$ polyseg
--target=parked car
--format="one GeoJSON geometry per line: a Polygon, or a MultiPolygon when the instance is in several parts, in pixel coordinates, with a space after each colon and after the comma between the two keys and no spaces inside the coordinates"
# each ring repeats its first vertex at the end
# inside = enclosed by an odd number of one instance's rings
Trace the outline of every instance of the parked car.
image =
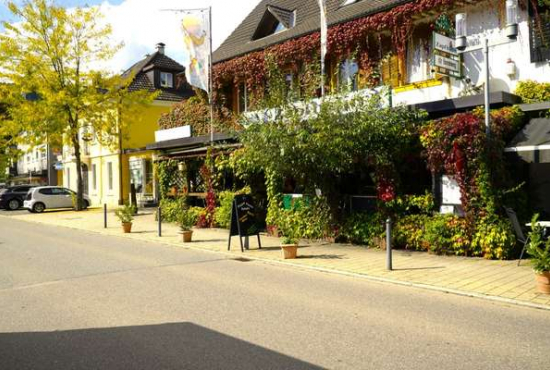
{"type": "Polygon", "coordinates": [[[23,206],[24,200],[27,194],[33,187],[32,185],[17,185],[19,186],[14,186],[3,189],[0,190],[0,207],[9,210],[16,210],[23,206]]]}
{"type": "MultiPolygon", "coordinates": [[[[61,187],[51,186],[44,186],[42,187],[37,187],[29,191],[24,201],[24,208],[33,213],[40,213],[47,209],[73,208],[73,197],[76,197],[76,193],[69,189],[61,187]]],[[[84,194],[84,208],[88,208],[91,203],[88,196],[84,194]]]]}

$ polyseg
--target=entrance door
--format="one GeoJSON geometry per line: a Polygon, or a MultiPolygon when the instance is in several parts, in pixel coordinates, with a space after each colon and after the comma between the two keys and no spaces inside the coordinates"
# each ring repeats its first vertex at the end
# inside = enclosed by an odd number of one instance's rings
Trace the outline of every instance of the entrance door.
{"type": "Polygon", "coordinates": [[[89,176],[89,170],[87,165],[86,164],[82,164],[82,168],[83,186],[83,190],[84,194],[89,194],[89,180],[88,182],[89,176]]]}

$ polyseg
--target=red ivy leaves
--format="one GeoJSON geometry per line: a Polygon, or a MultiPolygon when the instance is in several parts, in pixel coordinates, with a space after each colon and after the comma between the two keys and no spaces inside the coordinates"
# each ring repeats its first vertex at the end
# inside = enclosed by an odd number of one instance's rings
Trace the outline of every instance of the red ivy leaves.
{"type": "MultiPolygon", "coordinates": [[[[417,0],[386,11],[333,26],[328,31],[328,50],[332,57],[339,59],[355,51],[360,55],[367,54],[374,54],[372,48],[369,50],[368,39],[373,33],[385,30],[391,31],[393,50],[399,55],[404,56],[406,43],[412,29],[412,20],[414,16],[435,8],[439,8],[443,11],[453,6],[454,0],[417,0]]],[[[215,65],[213,69],[213,79],[216,102],[221,98],[217,95],[226,85],[244,82],[250,91],[261,94],[266,80],[266,74],[265,61],[266,53],[274,56],[280,67],[287,68],[297,71],[300,66],[314,61],[320,56],[320,33],[316,32],[296,39],[292,39],[270,47],[262,51],[253,52],[215,65]]]]}

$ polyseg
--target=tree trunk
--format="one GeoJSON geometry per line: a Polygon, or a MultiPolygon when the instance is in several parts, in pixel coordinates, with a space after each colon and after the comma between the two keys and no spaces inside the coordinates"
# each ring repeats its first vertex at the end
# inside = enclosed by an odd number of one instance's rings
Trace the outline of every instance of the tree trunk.
{"type": "Polygon", "coordinates": [[[83,183],[82,169],[81,158],[81,152],[80,148],[79,135],[77,134],[72,137],[72,142],[75,152],[76,169],[77,177],[77,200],[75,206],[76,211],[81,211],[83,208],[83,190],[84,192],[83,183]]]}

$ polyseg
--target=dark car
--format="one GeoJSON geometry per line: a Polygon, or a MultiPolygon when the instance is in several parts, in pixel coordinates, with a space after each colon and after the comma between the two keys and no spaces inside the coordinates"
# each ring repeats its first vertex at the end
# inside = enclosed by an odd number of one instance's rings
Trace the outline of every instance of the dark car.
{"type": "Polygon", "coordinates": [[[30,189],[34,188],[34,186],[28,185],[19,185],[0,190],[0,208],[4,208],[8,210],[16,210],[23,206],[23,201],[30,189]]]}

